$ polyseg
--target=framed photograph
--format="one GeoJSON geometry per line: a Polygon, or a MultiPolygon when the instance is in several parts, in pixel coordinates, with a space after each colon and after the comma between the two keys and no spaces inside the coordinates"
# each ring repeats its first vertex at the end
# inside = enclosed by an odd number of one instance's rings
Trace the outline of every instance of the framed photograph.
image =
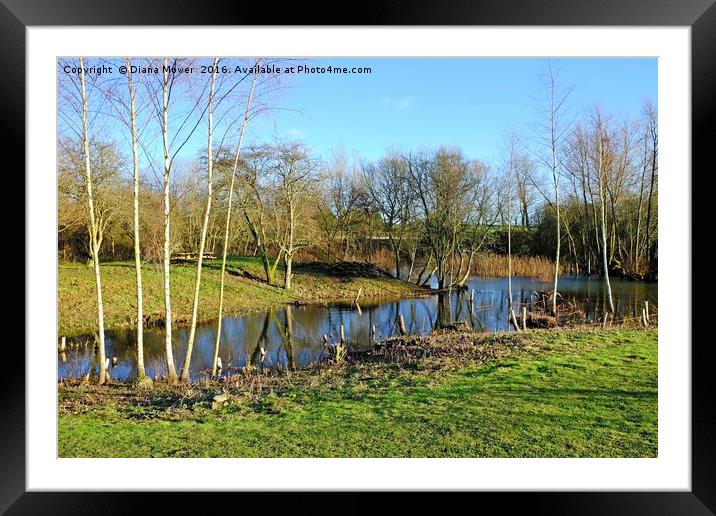
{"type": "Polygon", "coordinates": [[[498,497],[508,508],[524,502],[539,513],[711,514],[716,510],[713,407],[706,346],[692,343],[691,180],[714,143],[716,10],[711,0],[644,6],[638,2],[456,3],[444,9],[421,1],[402,13],[384,6],[366,5],[350,20],[313,19],[307,11],[233,13],[227,5],[159,2],[143,5],[4,0],[0,7],[6,148],[23,149],[25,175],[8,173],[8,199],[24,191],[25,235],[8,241],[9,268],[21,267],[15,253],[25,253],[25,349],[6,347],[0,508],[9,514],[125,512],[146,506],[140,492],[329,491],[462,491],[498,497]]]}

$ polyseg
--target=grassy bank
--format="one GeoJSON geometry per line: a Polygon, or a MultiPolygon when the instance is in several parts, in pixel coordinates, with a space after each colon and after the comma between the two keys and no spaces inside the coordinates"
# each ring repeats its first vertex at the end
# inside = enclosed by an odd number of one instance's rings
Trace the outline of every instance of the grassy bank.
{"type": "MultiPolygon", "coordinates": [[[[279,287],[267,285],[263,280],[263,271],[257,258],[242,257],[228,260],[223,313],[238,313],[266,308],[295,301],[308,302],[327,302],[353,299],[361,288],[363,297],[399,297],[417,294],[418,289],[412,285],[386,277],[367,277],[333,274],[330,270],[317,267],[295,269],[292,289],[289,293],[279,287]]],[[[60,264],[58,271],[58,305],[59,335],[69,336],[93,332],[96,328],[96,303],[93,269],[83,264],[60,264]]],[[[114,262],[101,265],[105,314],[105,328],[110,329],[136,325],[135,269],[132,262],[114,262]]],[[[194,264],[173,264],[171,270],[172,311],[175,323],[181,324],[190,321],[196,268],[194,264]]],[[[161,321],[164,308],[163,271],[160,264],[146,264],[143,268],[144,311],[153,321],[161,321]]],[[[214,319],[218,311],[220,276],[220,261],[207,261],[202,276],[199,314],[201,319],[214,319]]],[[[279,270],[277,281],[281,285],[282,275],[279,270]]]]}
{"type": "Polygon", "coordinates": [[[150,392],[119,384],[104,387],[59,385],[59,456],[64,457],[412,457],[655,457],[657,452],[657,330],[622,329],[606,331],[534,331],[524,334],[451,334],[420,338],[390,339],[370,356],[352,357],[346,364],[323,365],[286,376],[241,375],[229,383],[185,386],[158,385],[150,392]]]}

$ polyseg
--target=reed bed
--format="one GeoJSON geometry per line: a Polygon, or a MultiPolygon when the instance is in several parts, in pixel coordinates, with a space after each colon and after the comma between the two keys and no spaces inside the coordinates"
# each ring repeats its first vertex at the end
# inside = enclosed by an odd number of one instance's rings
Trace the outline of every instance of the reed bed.
{"type": "MultiPolygon", "coordinates": [[[[543,280],[548,280],[554,276],[554,262],[549,259],[541,257],[532,257],[512,256],[512,276],[526,276],[536,278],[543,280]]],[[[504,255],[490,254],[485,253],[476,256],[473,262],[473,274],[477,276],[486,277],[504,277],[508,276],[508,257],[504,255]]]]}

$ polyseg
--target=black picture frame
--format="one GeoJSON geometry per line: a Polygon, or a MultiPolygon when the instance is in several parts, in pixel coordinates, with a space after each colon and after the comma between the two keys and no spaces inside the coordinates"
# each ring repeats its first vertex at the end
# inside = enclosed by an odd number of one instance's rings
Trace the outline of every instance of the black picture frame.
{"type": "MultiPolygon", "coordinates": [[[[691,26],[692,120],[692,170],[709,173],[709,160],[716,143],[716,0],[554,0],[537,3],[533,0],[450,1],[449,5],[431,0],[384,2],[365,1],[353,10],[314,9],[301,2],[283,5],[280,9],[269,3],[236,3],[225,1],[168,0],[107,2],[75,0],[0,0],[0,70],[3,147],[21,158],[14,170],[24,169],[25,131],[25,50],[25,30],[28,26],[115,25],[420,25],[683,26],[691,26]]],[[[688,492],[484,493],[479,495],[498,503],[500,512],[522,506],[536,513],[563,514],[712,514],[716,509],[716,428],[714,421],[714,383],[711,378],[710,339],[692,343],[692,490],[688,492]]],[[[25,352],[16,342],[26,339],[22,330],[16,339],[5,342],[3,360],[16,365],[5,371],[0,392],[0,510],[12,514],[67,514],[126,513],[147,509],[146,493],[69,493],[25,492],[25,352]]],[[[162,505],[162,513],[188,506],[186,493],[153,494],[162,505]]],[[[358,512],[375,506],[372,495],[352,493],[355,503],[343,500],[340,508],[358,512]]],[[[6,179],[17,181],[15,201],[23,204],[27,192],[23,175],[6,170],[6,179]]],[[[10,267],[25,265],[24,247],[18,246],[9,256],[10,267]]],[[[25,225],[6,228],[15,242],[25,242],[25,225]]],[[[302,493],[290,496],[290,505],[306,504],[302,493]]],[[[211,493],[213,503],[223,504],[230,495],[211,493]]],[[[410,504],[424,505],[422,494],[411,495],[410,504]]],[[[25,325],[33,307],[25,306],[25,325]]],[[[322,509],[311,503],[313,513],[322,509]]],[[[19,284],[12,295],[21,292],[19,284]]]]}

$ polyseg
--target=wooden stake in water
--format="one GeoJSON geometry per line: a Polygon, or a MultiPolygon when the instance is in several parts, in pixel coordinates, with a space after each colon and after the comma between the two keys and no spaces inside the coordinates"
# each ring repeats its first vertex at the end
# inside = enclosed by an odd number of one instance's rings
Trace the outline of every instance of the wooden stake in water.
{"type": "Polygon", "coordinates": [[[527,329],[527,310],[525,306],[523,306],[522,309],[522,325],[523,331],[526,331],[527,329]]]}
{"type": "Polygon", "coordinates": [[[644,304],[645,316],[647,324],[650,323],[649,312],[649,304],[648,300],[645,300],[644,304]]]}
{"type": "Polygon", "coordinates": [[[345,344],[346,340],[345,339],[344,325],[341,324],[340,327],[340,344],[345,344]]]}
{"type": "Polygon", "coordinates": [[[398,316],[398,329],[401,335],[404,336],[408,334],[403,316],[403,315],[399,313],[398,316]]]}
{"type": "Polygon", "coordinates": [[[358,291],[356,296],[354,300],[354,304],[358,305],[358,300],[360,297],[362,293],[362,286],[358,291]]]}

